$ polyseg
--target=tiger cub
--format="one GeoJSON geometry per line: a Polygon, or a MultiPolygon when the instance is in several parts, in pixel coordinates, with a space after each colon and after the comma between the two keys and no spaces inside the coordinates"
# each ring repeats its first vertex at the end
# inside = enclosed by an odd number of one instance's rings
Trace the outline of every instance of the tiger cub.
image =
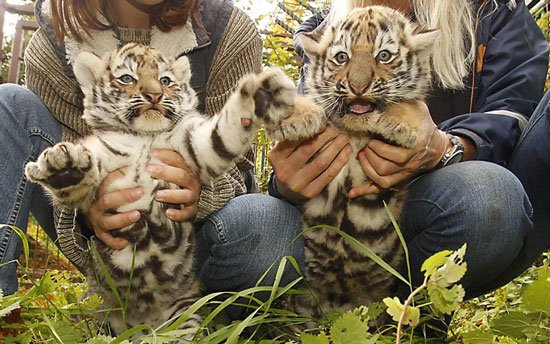
{"type": "MultiPolygon", "coordinates": [[[[111,184],[107,192],[139,186],[145,192],[142,198],[116,210],[121,212],[136,209],[142,213],[141,220],[137,223],[113,232],[114,236],[125,238],[132,244],[121,250],[113,250],[97,239],[92,241],[92,261],[87,276],[92,292],[103,291],[105,308],[120,308],[117,296],[112,293],[97,259],[96,250],[105,264],[121,298],[128,295],[125,324],[120,312],[109,312],[110,329],[119,334],[127,327],[144,324],[155,327],[183,312],[199,298],[199,288],[193,269],[194,234],[191,222],[173,222],[164,215],[168,205],[154,200],[155,192],[160,189],[176,189],[177,185],[154,179],[145,169],[146,165],[161,163],[151,154],[155,148],[171,149],[180,153],[194,173],[204,184],[222,174],[232,162],[249,148],[252,139],[260,125],[266,124],[268,130],[290,115],[294,104],[295,90],[293,82],[280,69],[270,69],[259,74],[244,76],[220,113],[209,118],[196,111],[197,97],[190,85],[191,70],[187,57],[174,60],[166,58],[155,48],[129,43],[101,59],[94,54],[82,52],[74,62],[74,71],[84,95],[84,118],[91,129],[91,134],[78,143],[62,142],[44,151],[36,161],[26,164],[26,174],[30,180],[44,186],[58,204],[86,211],[94,201],[98,185],[108,173],[127,165],[123,178],[111,184]]],[[[202,319],[196,313],[179,328],[198,328],[202,319]]]]}
{"type": "MultiPolygon", "coordinates": [[[[349,190],[368,181],[355,155],[374,137],[398,146],[412,147],[416,144],[419,121],[407,112],[412,105],[406,102],[424,99],[431,83],[430,56],[439,32],[423,30],[394,9],[378,6],[354,9],[345,19],[328,25],[322,34],[313,32],[299,36],[304,50],[311,60],[306,80],[306,93],[317,104],[323,108],[328,125],[350,136],[350,145],[354,153],[343,169],[321,193],[303,204],[302,224],[304,229],[317,225],[326,225],[338,228],[357,239],[396,269],[401,266],[404,254],[396,232],[384,207],[384,201],[395,217],[399,220],[406,192],[393,189],[385,190],[379,194],[348,198],[349,190]],[[397,104],[387,111],[389,104],[397,104]]],[[[316,297],[305,294],[293,294],[288,301],[289,306],[298,313],[318,318],[334,309],[349,310],[357,306],[380,300],[394,291],[396,279],[335,232],[327,229],[316,229],[305,233],[306,280],[316,297]]]]}

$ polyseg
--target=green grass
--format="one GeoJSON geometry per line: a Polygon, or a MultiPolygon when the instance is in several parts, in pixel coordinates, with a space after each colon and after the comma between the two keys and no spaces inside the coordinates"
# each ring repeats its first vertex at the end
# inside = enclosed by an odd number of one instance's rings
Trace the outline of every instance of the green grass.
{"type": "MultiPolygon", "coordinates": [[[[274,286],[257,286],[238,292],[217,293],[205,295],[186,311],[157,328],[142,325],[129,329],[115,338],[111,337],[94,315],[108,316],[109,310],[101,310],[101,298],[96,295],[86,297],[87,285],[75,277],[75,272],[49,271],[36,281],[24,274],[21,278],[32,286],[10,296],[0,297],[0,342],[11,343],[127,343],[137,341],[145,343],[166,343],[186,333],[176,329],[192,314],[197,312],[203,315],[204,320],[201,326],[202,337],[193,341],[199,343],[302,343],[306,344],[325,343],[395,343],[397,322],[383,327],[374,333],[367,333],[368,322],[381,314],[387,308],[379,303],[368,307],[359,305],[355,310],[345,313],[336,311],[328,315],[326,319],[317,319],[320,328],[300,336],[288,330],[288,326],[314,320],[302,317],[284,309],[284,294],[298,292],[293,288],[300,282],[300,278],[287,285],[281,285],[282,272],[289,263],[297,269],[297,264],[292,257],[283,257],[280,263],[271,267],[277,270],[274,286]],[[249,308],[249,315],[241,321],[230,321],[223,311],[230,305],[234,305],[243,298],[247,301],[238,305],[249,308]],[[254,296],[260,292],[269,293],[268,300],[262,301],[254,296]],[[144,336],[141,330],[146,330],[150,333],[144,336]]],[[[544,260],[504,287],[477,299],[464,302],[456,311],[449,330],[446,335],[448,343],[536,343],[550,342],[550,295],[542,290],[550,290],[548,262],[544,260]]],[[[415,331],[409,326],[405,326],[401,343],[412,343],[441,342],[440,338],[423,336],[421,328],[429,328],[432,319],[440,318],[442,314],[434,306],[427,293],[419,293],[414,306],[421,308],[419,323],[415,331]]],[[[119,293],[121,309],[127,308],[127,290],[119,293]]],[[[368,250],[335,229],[329,229],[337,232],[352,244],[370,254],[368,250]]],[[[28,257],[28,242],[23,235],[24,256],[28,257]]],[[[26,270],[28,266],[21,266],[22,271],[26,270]]],[[[385,262],[377,262],[383,267],[385,262]]]]}

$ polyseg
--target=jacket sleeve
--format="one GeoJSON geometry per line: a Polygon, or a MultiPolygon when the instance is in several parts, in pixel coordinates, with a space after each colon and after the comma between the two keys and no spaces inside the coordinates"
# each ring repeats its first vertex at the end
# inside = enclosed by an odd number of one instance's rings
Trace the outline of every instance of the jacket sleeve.
{"type": "Polygon", "coordinates": [[[475,67],[477,74],[472,109],[472,113],[460,115],[441,123],[439,129],[468,138],[475,144],[476,150],[475,159],[491,161],[505,166],[527,122],[542,96],[548,65],[548,44],[523,1],[518,1],[514,10],[502,5],[495,9],[489,8],[489,14],[481,14],[482,20],[478,34],[478,55],[475,67]]]}

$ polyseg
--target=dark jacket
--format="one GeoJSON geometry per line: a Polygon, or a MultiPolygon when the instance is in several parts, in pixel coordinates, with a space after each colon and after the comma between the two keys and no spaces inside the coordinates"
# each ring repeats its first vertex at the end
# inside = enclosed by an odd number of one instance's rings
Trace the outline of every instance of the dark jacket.
{"type": "MultiPolygon", "coordinates": [[[[515,7],[510,8],[507,1],[501,1],[497,7],[493,1],[476,1],[475,5],[479,20],[476,33],[477,55],[471,72],[465,81],[466,89],[457,91],[434,89],[427,101],[433,118],[441,130],[468,138],[475,144],[476,152],[475,159],[490,161],[504,166],[509,159],[523,129],[542,96],[548,65],[548,44],[529,12],[524,1],[520,0],[515,7]]],[[[319,13],[305,21],[295,33],[295,37],[301,33],[312,31],[323,23],[323,13],[319,13]]],[[[295,49],[307,65],[309,60],[298,43],[295,49]]],[[[301,77],[300,86],[304,83],[301,77]]]]}

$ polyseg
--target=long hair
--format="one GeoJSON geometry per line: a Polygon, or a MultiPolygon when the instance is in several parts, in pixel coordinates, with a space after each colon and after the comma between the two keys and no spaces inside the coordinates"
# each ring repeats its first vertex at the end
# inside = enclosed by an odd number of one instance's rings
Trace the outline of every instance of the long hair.
{"type": "MultiPolygon", "coordinates": [[[[441,31],[441,35],[435,45],[432,63],[434,73],[443,88],[457,89],[464,88],[464,77],[468,75],[475,55],[475,14],[470,1],[464,0],[412,0],[412,8],[415,17],[419,24],[428,29],[437,29],[441,31]]],[[[373,2],[369,0],[343,0],[339,1],[333,0],[333,5],[329,14],[329,20],[335,20],[345,17],[353,8],[367,6],[373,2]]]]}
{"type": "MultiPolygon", "coordinates": [[[[82,0],[50,0],[51,14],[53,27],[59,43],[63,42],[65,35],[70,34],[78,43],[83,41],[82,31],[88,34],[90,30],[108,30],[116,27],[114,12],[111,0],[100,0],[96,1],[82,0]],[[105,17],[106,23],[99,18],[105,17]]],[[[165,0],[161,3],[150,7],[150,19],[151,25],[156,25],[161,31],[168,31],[172,28],[185,24],[191,16],[200,26],[196,14],[200,0],[165,0]]]]}

